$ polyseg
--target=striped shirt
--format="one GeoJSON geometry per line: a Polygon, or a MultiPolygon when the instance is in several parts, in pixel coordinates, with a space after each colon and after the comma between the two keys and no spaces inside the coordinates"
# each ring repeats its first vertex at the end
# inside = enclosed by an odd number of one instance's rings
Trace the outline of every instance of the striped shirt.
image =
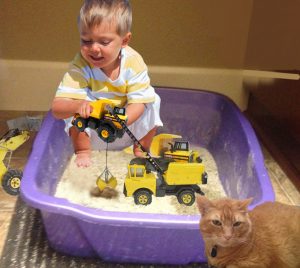
{"type": "Polygon", "coordinates": [[[116,80],[112,80],[99,68],[92,66],[78,53],[70,65],[68,71],[64,76],[56,92],[56,97],[60,97],[76,99],[88,99],[92,100],[104,98],[119,100],[121,105],[125,105],[127,103],[150,103],[155,101],[155,93],[154,89],[150,84],[150,80],[147,67],[142,58],[135,50],[127,46],[121,50],[121,63],[119,76],[116,80]]]}

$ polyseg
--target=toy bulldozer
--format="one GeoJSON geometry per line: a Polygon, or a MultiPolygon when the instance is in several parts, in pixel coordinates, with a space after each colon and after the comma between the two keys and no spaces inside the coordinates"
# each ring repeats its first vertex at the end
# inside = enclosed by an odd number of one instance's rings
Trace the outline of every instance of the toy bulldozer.
{"type": "Polygon", "coordinates": [[[13,151],[14,151],[29,139],[29,131],[21,131],[18,129],[11,129],[5,134],[0,138],[0,181],[3,188],[7,193],[11,195],[15,195],[19,194],[22,176],[22,171],[14,169],[9,168],[11,158],[13,151]]]}

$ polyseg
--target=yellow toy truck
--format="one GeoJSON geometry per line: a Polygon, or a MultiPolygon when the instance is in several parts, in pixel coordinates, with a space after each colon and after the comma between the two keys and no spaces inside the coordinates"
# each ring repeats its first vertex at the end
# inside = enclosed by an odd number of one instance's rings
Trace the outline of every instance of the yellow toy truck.
{"type": "Polygon", "coordinates": [[[200,157],[198,152],[193,150],[190,150],[189,142],[180,140],[178,142],[177,140],[173,141],[175,139],[181,139],[182,137],[178,135],[168,134],[163,133],[154,137],[153,141],[151,145],[151,150],[152,154],[162,158],[171,159],[176,162],[196,162],[200,163],[203,161],[200,157]]]}
{"type": "Polygon", "coordinates": [[[200,189],[199,184],[207,184],[207,175],[198,152],[189,150],[189,143],[185,141],[177,141],[174,143],[167,143],[171,145],[171,149],[167,150],[163,145],[163,140],[182,137],[169,134],[161,134],[154,138],[151,148],[151,152],[156,152],[156,155],[161,157],[154,160],[160,169],[155,168],[147,159],[136,158],[132,160],[128,166],[128,173],[125,179],[123,192],[126,197],[133,196],[136,204],[147,205],[152,202],[152,195],[159,197],[162,197],[166,195],[176,195],[179,203],[190,206],[195,202],[195,193],[204,194],[200,189]]]}
{"type": "Polygon", "coordinates": [[[88,127],[95,130],[100,138],[104,141],[108,143],[114,142],[117,138],[121,138],[124,134],[124,130],[120,123],[116,120],[116,116],[123,122],[127,122],[127,117],[125,114],[125,108],[122,108],[115,106],[121,103],[118,101],[107,99],[99,99],[101,100],[94,101],[90,103],[92,108],[92,112],[88,118],[84,118],[77,114],[73,118],[72,124],[77,127],[78,130],[82,132],[88,127]],[[109,110],[113,109],[114,114],[113,116],[109,110]]]}
{"type": "Polygon", "coordinates": [[[22,176],[22,171],[14,169],[10,169],[9,167],[12,154],[15,150],[29,139],[29,131],[21,131],[18,129],[12,129],[2,136],[0,140],[0,178],[1,184],[3,188],[8,194],[15,195],[19,194],[22,176]]]}

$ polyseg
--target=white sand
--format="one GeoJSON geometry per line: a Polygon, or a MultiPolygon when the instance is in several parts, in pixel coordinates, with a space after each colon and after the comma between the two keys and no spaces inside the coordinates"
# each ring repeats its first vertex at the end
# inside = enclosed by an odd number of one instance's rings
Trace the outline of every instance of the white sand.
{"type": "MultiPolygon", "coordinates": [[[[73,155],[61,179],[58,184],[55,196],[68,199],[70,202],[93,208],[99,208],[108,211],[136,212],[162,214],[189,215],[194,215],[199,214],[196,205],[186,206],[178,203],[176,196],[172,196],[158,197],[152,196],[152,202],[149,206],[135,205],[133,197],[125,197],[123,193],[123,185],[127,172],[127,166],[134,155],[119,151],[108,151],[108,167],[110,171],[117,179],[118,184],[116,189],[120,194],[112,199],[107,199],[100,197],[95,197],[90,194],[91,190],[96,187],[96,182],[97,178],[103,171],[105,167],[105,152],[93,151],[92,156],[93,165],[88,168],[78,168],[75,164],[73,155]]],[[[204,163],[205,169],[208,175],[208,185],[199,185],[201,189],[207,197],[213,199],[226,196],[219,179],[216,165],[214,159],[208,151],[202,148],[192,148],[199,151],[204,163]]]]}

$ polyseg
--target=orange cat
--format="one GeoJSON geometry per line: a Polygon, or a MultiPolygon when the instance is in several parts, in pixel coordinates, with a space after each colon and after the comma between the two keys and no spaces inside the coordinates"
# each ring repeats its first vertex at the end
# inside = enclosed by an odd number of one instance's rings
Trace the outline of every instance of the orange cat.
{"type": "Polygon", "coordinates": [[[209,264],[219,268],[295,268],[300,268],[300,207],[286,205],[276,202],[267,202],[254,208],[252,211],[248,211],[248,206],[252,201],[252,199],[241,200],[223,199],[210,201],[206,197],[197,195],[197,205],[201,214],[200,228],[205,244],[206,253],[209,264]]]}

